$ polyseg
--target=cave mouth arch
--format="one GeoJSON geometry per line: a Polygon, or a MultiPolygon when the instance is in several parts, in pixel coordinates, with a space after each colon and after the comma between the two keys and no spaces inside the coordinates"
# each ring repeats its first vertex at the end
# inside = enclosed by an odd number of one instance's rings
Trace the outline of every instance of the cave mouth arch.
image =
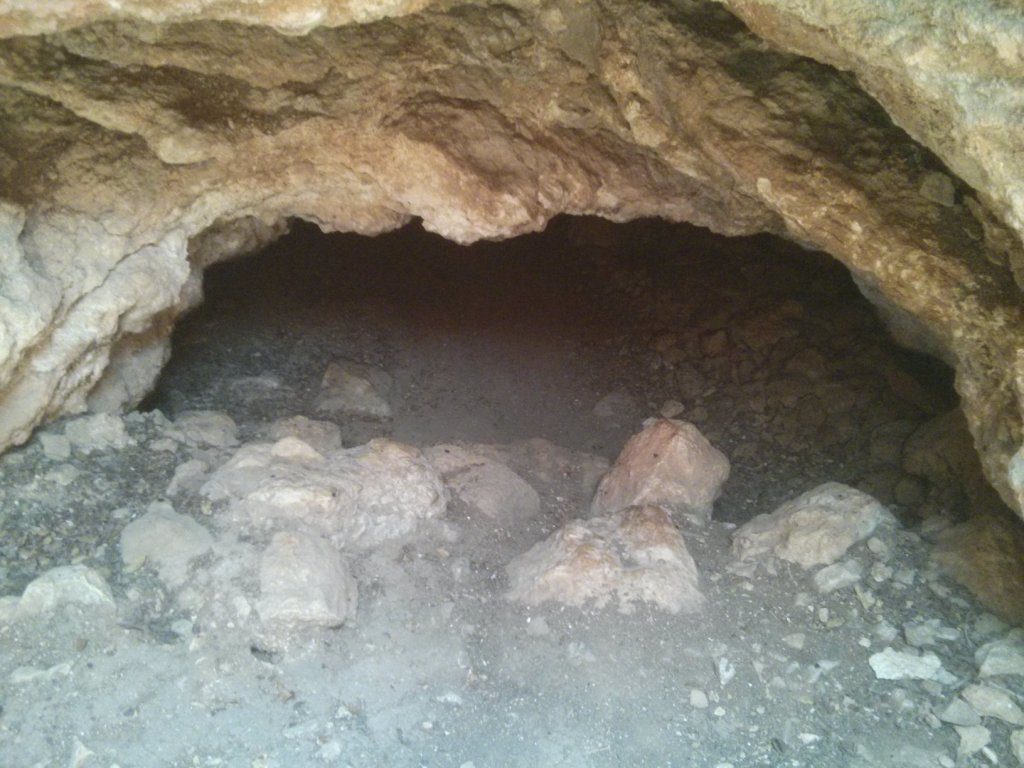
{"type": "MultiPolygon", "coordinates": [[[[952,370],[934,358],[898,346],[840,262],[772,235],[729,238],[689,225],[648,218],[619,225],[597,218],[562,216],[541,232],[464,247],[422,230],[417,222],[383,235],[324,234],[313,225],[294,219],[287,234],[258,252],[207,268],[204,303],[176,326],[171,359],[142,410],[224,410],[254,436],[264,423],[296,414],[316,419],[316,393],[325,369],[335,358],[381,367],[392,380],[393,417],[383,420],[336,413],[347,446],[382,435],[420,446],[444,442],[507,443],[535,438],[613,459],[627,438],[661,410],[694,422],[733,459],[733,476],[719,505],[726,520],[739,523],[780,503],[799,489],[835,479],[875,494],[911,523],[938,512],[961,519],[979,498],[965,496],[964,477],[923,476],[906,470],[902,446],[930,421],[958,408],[952,370]]],[[[967,431],[960,430],[961,451],[973,452],[967,431]]]]}

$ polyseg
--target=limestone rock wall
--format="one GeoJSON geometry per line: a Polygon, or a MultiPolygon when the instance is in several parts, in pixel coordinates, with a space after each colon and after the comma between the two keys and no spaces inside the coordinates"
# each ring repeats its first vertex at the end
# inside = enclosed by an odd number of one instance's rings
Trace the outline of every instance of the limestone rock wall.
{"type": "MultiPolygon", "coordinates": [[[[765,43],[714,2],[608,2],[428,6],[422,3],[367,4],[301,0],[184,3],[124,2],[115,16],[108,3],[0,2],[0,136],[0,447],[23,441],[40,421],[82,408],[112,361],[135,360],[124,348],[151,350],[121,388],[106,388],[102,404],[133,397],[176,316],[196,299],[198,273],[208,262],[268,236],[285,217],[299,216],[329,229],[379,234],[420,216],[427,228],[459,241],[505,237],[540,228],[558,212],[594,214],[617,220],[653,215],[703,225],[728,235],[770,231],[822,248],[844,262],[888,314],[927,332],[931,346],[957,366],[957,386],[988,475],[1005,499],[1020,509],[1024,491],[1011,483],[1010,460],[1020,447],[1024,372],[1024,316],[1011,268],[1022,252],[1013,194],[1016,133],[982,151],[967,116],[937,112],[915,124],[899,110],[954,109],[955,102],[917,98],[913,78],[881,55],[852,60],[857,41],[780,11],[769,17],[763,5],[732,3],[755,29],[772,40],[850,69],[872,90],[869,62],[906,87],[875,90],[900,124],[933,147],[966,182],[951,178],[940,160],[903,132],[851,76],[765,43]],[[924,128],[944,123],[950,135],[940,142],[924,128]]],[[[1012,61],[991,75],[1012,98],[1012,61]]]]}

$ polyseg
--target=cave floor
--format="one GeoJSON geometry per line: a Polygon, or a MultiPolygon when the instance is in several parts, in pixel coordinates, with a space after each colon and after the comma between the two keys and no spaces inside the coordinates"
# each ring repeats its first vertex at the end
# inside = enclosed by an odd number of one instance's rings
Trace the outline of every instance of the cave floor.
{"type": "MultiPolygon", "coordinates": [[[[971,751],[962,746],[982,738],[976,725],[961,732],[935,718],[978,673],[975,651],[1009,629],[930,565],[918,517],[936,489],[902,469],[901,448],[917,427],[956,404],[946,372],[894,346],[843,270],[829,260],[762,238],[727,240],[662,224],[626,228],[617,245],[574,242],[558,220],[545,233],[466,249],[410,228],[375,239],[320,235],[303,226],[261,254],[210,269],[205,303],[175,330],[174,356],[149,402],[123,419],[131,444],[61,456],[43,441],[65,428],[62,421],[0,460],[0,595],[18,595],[33,578],[56,566],[84,562],[107,578],[117,605],[114,613],[68,604],[55,613],[0,620],[0,764],[7,766],[535,766],[958,766],[1012,764],[1009,725],[986,716],[987,746],[971,751]],[[147,565],[129,570],[121,560],[119,538],[124,527],[166,496],[176,469],[191,459],[215,469],[237,448],[193,445],[168,438],[168,421],[191,409],[228,413],[242,442],[263,439],[270,421],[298,415],[318,418],[315,403],[325,367],[338,358],[378,366],[392,377],[389,420],[335,416],[345,447],[385,436],[423,449],[442,443],[494,445],[540,496],[540,513],[514,522],[483,517],[454,499],[443,517],[404,537],[348,557],[359,591],[357,613],[341,629],[312,631],[285,649],[264,647],[231,621],[207,622],[182,608],[181,593],[147,565]],[[733,470],[709,524],[677,521],[700,571],[707,608],[695,615],[544,604],[530,608],[506,600],[504,565],[573,517],[586,517],[598,467],[614,458],[630,435],[666,407],[697,426],[730,460],[733,470]],[[819,595],[810,572],[788,564],[746,575],[730,571],[730,533],[736,526],[825,481],[846,482],[883,500],[902,523],[849,550],[866,574],[858,585],[819,595]],[[878,680],[867,660],[888,647],[908,651],[908,623],[944,665],[941,679],[878,680]]],[[[175,510],[215,529],[216,509],[187,482],[171,498],[175,510]]],[[[989,679],[1019,696],[1020,677],[989,679]]],[[[192,565],[211,573],[228,566],[206,559],[192,565]]]]}

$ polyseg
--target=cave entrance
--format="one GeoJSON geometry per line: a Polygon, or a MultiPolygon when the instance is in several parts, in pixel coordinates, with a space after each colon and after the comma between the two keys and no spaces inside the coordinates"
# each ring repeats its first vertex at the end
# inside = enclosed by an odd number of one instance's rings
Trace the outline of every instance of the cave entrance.
{"type": "Polygon", "coordinates": [[[896,346],[844,267],[830,257],[769,236],[730,238],[658,220],[618,224],[560,217],[538,234],[462,247],[411,225],[383,236],[325,235],[301,221],[260,253],[209,267],[204,302],[175,328],[172,356],[149,400],[132,414],[90,414],[58,422],[0,460],[0,576],[10,597],[0,598],[5,690],[0,733],[24,764],[53,764],[54,742],[78,764],[250,765],[684,767],[977,765],[1009,754],[1018,740],[1020,635],[994,613],[1020,623],[1020,557],[998,545],[1007,529],[944,529],[925,523],[975,510],[981,492],[963,479],[980,471],[944,365],[896,346]],[[632,494],[635,478],[669,480],[670,503],[632,494]]]}
{"type": "Polygon", "coordinates": [[[928,421],[957,407],[951,371],[938,361],[896,346],[844,267],[829,257],[771,236],[725,238],[696,227],[648,219],[620,225],[597,219],[561,217],[542,233],[461,247],[412,225],[377,238],[323,233],[311,225],[295,221],[291,233],[253,257],[215,265],[205,274],[206,303],[180,323],[175,333],[172,358],[148,404],[170,415],[195,408],[226,411],[249,437],[273,420],[298,414],[338,421],[346,446],[384,435],[419,447],[443,442],[506,443],[534,438],[612,459],[646,418],[660,414],[690,421],[731,458],[733,474],[715,511],[718,518],[740,523],[807,488],[832,479],[859,487],[913,519],[928,514],[928,503],[964,504],[943,487],[941,500],[927,477],[907,472],[903,447],[928,421]],[[376,420],[349,413],[317,414],[317,398],[325,368],[338,359],[380,368],[390,379],[390,417],[376,420]]]}

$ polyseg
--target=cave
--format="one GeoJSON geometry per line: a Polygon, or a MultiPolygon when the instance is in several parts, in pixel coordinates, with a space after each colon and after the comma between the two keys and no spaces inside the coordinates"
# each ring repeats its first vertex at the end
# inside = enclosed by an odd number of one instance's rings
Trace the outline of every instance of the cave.
{"type": "Polygon", "coordinates": [[[11,0],[0,8],[0,764],[94,766],[849,766],[853,768],[1024,764],[1024,306],[1024,136],[1021,132],[1024,14],[999,0],[847,6],[768,0],[498,3],[126,0],[115,4],[11,0]]]}

